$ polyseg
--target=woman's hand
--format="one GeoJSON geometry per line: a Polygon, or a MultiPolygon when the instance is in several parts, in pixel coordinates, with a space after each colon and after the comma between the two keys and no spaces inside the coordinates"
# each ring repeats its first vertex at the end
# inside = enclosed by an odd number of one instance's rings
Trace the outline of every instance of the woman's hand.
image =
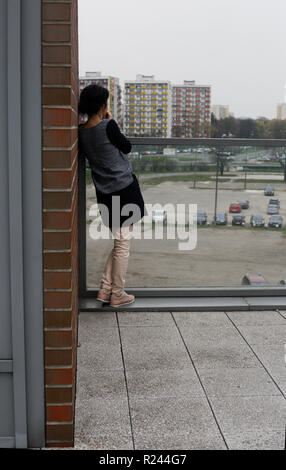
{"type": "Polygon", "coordinates": [[[105,117],[105,119],[111,119],[112,117],[110,112],[108,111],[107,110],[105,117]]]}

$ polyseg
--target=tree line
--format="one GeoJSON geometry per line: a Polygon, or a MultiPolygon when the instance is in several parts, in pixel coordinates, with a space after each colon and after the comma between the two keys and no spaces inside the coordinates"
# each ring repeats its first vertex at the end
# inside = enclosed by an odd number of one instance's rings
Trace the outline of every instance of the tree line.
{"type": "Polygon", "coordinates": [[[248,118],[236,118],[232,116],[218,120],[212,112],[211,119],[211,137],[216,138],[228,137],[239,138],[246,138],[277,139],[286,139],[286,120],[271,119],[263,118],[254,119],[248,118]]]}

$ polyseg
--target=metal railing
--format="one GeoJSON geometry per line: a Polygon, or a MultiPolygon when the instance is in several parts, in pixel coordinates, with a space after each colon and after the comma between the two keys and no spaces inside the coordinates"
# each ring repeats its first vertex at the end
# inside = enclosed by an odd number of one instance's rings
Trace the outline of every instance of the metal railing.
{"type": "Polygon", "coordinates": [[[149,137],[130,137],[129,139],[132,145],[162,145],[166,146],[170,145],[197,146],[199,145],[207,147],[225,147],[223,146],[232,147],[230,146],[237,147],[243,146],[250,147],[286,147],[286,139],[257,139],[225,138],[178,138],[170,137],[172,138],[149,137]]]}

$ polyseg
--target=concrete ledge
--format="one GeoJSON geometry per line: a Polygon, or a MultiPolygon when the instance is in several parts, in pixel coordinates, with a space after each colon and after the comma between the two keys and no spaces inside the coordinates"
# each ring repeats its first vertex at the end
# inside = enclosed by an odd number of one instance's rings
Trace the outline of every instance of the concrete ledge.
{"type": "Polygon", "coordinates": [[[272,297],[245,297],[245,301],[249,304],[249,309],[252,310],[268,310],[285,309],[286,311],[286,297],[284,296],[274,296],[272,297]]]}
{"type": "MultiPolygon", "coordinates": [[[[129,311],[184,311],[216,311],[249,310],[249,303],[242,297],[171,297],[137,297],[134,303],[129,306],[125,306],[120,308],[113,308],[108,306],[108,304],[103,304],[95,299],[90,297],[88,298],[80,298],[80,302],[79,306],[81,311],[118,311],[122,310],[129,311]]],[[[267,305],[267,310],[271,309],[268,303],[267,305]]],[[[274,310],[278,307],[275,307],[274,310]]]]}
{"type": "Polygon", "coordinates": [[[272,296],[268,297],[264,296],[262,297],[175,297],[137,297],[135,302],[129,306],[125,306],[117,309],[111,307],[107,304],[103,304],[92,297],[84,298],[80,298],[80,311],[117,311],[115,310],[141,311],[207,311],[260,310],[269,310],[286,309],[286,296],[272,296]]]}

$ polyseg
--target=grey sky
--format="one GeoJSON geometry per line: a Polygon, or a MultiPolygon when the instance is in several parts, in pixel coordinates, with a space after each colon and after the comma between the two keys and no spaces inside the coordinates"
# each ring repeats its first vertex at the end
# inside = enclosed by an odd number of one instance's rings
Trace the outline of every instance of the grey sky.
{"type": "Polygon", "coordinates": [[[199,84],[212,84],[212,104],[229,104],[231,112],[237,116],[264,117],[275,118],[277,102],[284,102],[286,75],[286,0],[110,0],[106,1],[88,0],[79,0],[79,45],[80,75],[84,75],[86,71],[102,71],[102,73],[119,77],[122,87],[124,80],[135,79],[137,73],[154,74],[156,79],[168,79],[174,83],[182,83],[183,79],[194,80],[199,84]]]}

